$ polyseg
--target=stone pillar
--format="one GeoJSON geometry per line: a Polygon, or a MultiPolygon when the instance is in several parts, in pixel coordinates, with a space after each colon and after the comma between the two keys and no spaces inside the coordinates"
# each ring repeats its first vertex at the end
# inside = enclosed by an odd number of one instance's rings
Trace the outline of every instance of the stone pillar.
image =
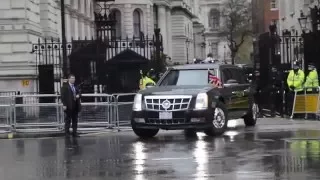
{"type": "Polygon", "coordinates": [[[159,22],[160,33],[162,34],[163,42],[164,53],[167,54],[168,52],[168,44],[167,27],[167,21],[166,17],[167,13],[166,11],[166,7],[162,5],[161,4],[158,8],[158,12],[159,22]]]}
{"type": "Polygon", "coordinates": [[[85,31],[85,27],[84,20],[82,17],[79,17],[79,35],[81,39],[84,39],[86,35],[85,31]]]}
{"type": "Polygon", "coordinates": [[[69,10],[64,11],[66,12],[65,16],[66,26],[66,39],[68,43],[69,41],[70,43],[71,39],[72,31],[71,33],[72,27],[71,28],[72,23],[71,22],[72,20],[69,10]]]}
{"type": "Polygon", "coordinates": [[[73,25],[73,33],[72,37],[75,39],[78,39],[79,35],[79,24],[78,19],[76,14],[74,14],[72,15],[73,25]]]}
{"type": "Polygon", "coordinates": [[[167,23],[167,46],[168,48],[167,55],[172,58],[172,32],[171,17],[171,9],[168,8],[167,11],[166,21],[167,23]]]}

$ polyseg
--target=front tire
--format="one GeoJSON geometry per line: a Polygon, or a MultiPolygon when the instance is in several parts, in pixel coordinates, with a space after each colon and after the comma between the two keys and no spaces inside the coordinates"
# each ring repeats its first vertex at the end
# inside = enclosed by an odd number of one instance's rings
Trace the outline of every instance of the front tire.
{"type": "Polygon", "coordinates": [[[216,107],[213,112],[212,117],[212,128],[208,129],[204,131],[206,135],[211,136],[219,136],[223,134],[226,131],[228,122],[228,113],[227,108],[225,104],[221,102],[218,102],[216,107]]]}
{"type": "Polygon", "coordinates": [[[133,123],[132,128],[135,134],[141,138],[151,138],[155,136],[156,136],[159,131],[159,129],[148,129],[136,128],[134,124],[133,123]]]}
{"type": "Polygon", "coordinates": [[[253,103],[250,109],[246,115],[244,117],[244,122],[247,127],[250,127],[255,126],[257,121],[259,112],[259,108],[257,104],[255,103],[253,103]]]}

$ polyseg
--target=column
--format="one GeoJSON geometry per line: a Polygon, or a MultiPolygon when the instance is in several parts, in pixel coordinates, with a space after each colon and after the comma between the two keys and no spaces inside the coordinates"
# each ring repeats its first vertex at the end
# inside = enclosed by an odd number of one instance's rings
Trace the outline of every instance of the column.
{"type": "Polygon", "coordinates": [[[64,11],[66,12],[65,14],[66,34],[66,38],[67,42],[70,42],[71,40],[71,33],[72,35],[71,28],[72,30],[71,26],[72,24],[71,22],[72,20],[69,10],[64,11]]]}
{"type": "Polygon", "coordinates": [[[72,18],[73,24],[73,28],[72,26],[73,30],[73,34],[72,35],[73,39],[78,39],[79,35],[79,27],[78,23],[79,25],[78,19],[76,14],[73,14],[72,18]]]}
{"type": "Polygon", "coordinates": [[[168,52],[168,45],[167,36],[168,38],[167,33],[167,21],[166,17],[167,13],[166,11],[166,7],[162,5],[161,4],[158,8],[159,25],[160,31],[162,35],[163,41],[164,53],[167,54],[168,52]]]}
{"type": "Polygon", "coordinates": [[[168,8],[167,10],[167,14],[166,18],[168,20],[166,20],[168,28],[167,26],[166,30],[167,28],[167,41],[168,39],[167,44],[168,48],[167,55],[172,58],[172,34],[171,19],[171,9],[168,8]]]}

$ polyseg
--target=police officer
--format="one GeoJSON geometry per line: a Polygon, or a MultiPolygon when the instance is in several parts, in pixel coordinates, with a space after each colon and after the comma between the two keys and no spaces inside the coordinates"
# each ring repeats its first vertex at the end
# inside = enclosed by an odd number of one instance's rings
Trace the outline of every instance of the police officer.
{"type": "Polygon", "coordinates": [[[281,110],[280,107],[281,107],[280,105],[282,101],[281,100],[280,93],[282,80],[282,76],[278,70],[275,66],[272,66],[269,76],[269,80],[268,87],[270,96],[269,101],[269,105],[271,112],[271,116],[275,118],[276,110],[281,110]]]}
{"type": "Polygon", "coordinates": [[[156,73],[154,69],[152,67],[147,74],[147,76],[153,80],[153,81],[157,82],[158,78],[156,73]]]}
{"type": "Polygon", "coordinates": [[[289,73],[287,79],[287,84],[289,88],[288,96],[287,99],[287,103],[288,107],[286,108],[290,111],[287,113],[291,114],[292,113],[293,103],[295,92],[295,90],[298,94],[303,92],[303,86],[305,78],[305,76],[304,72],[300,69],[300,65],[299,62],[295,61],[293,65],[293,69],[289,71],[289,73]]]}
{"type": "Polygon", "coordinates": [[[146,71],[141,71],[143,70],[140,71],[141,77],[141,78],[139,82],[139,89],[142,90],[146,88],[147,86],[151,85],[155,85],[156,83],[150,78],[148,76],[149,72],[148,74],[146,71]]]}
{"type": "Polygon", "coordinates": [[[318,75],[315,65],[311,63],[309,63],[308,66],[308,73],[306,77],[306,81],[305,82],[304,87],[307,88],[307,92],[309,93],[316,92],[319,87],[319,82],[318,75]]]}

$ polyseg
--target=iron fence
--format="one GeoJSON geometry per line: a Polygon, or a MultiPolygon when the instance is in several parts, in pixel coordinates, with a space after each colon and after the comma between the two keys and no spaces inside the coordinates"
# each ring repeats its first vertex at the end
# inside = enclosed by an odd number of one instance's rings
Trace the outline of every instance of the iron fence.
{"type": "MultiPolygon", "coordinates": [[[[25,94],[21,93],[17,93],[11,96],[0,96],[0,131],[5,132],[39,132],[64,131],[64,114],[63,107],[59,94],[41,94],[29,93],[25,94]]],[[[93,94],[81,94],[82,98],[87,100],[81,103],[82,106],[80,114],[79,112],[78,127],[79,131],[93,131],[107,129],[116,129],[119,131],[130,126],[130,117],[132,110],[132,106],[135,93],[123,94],[108,94],[97,93],[93,94]]]]}

